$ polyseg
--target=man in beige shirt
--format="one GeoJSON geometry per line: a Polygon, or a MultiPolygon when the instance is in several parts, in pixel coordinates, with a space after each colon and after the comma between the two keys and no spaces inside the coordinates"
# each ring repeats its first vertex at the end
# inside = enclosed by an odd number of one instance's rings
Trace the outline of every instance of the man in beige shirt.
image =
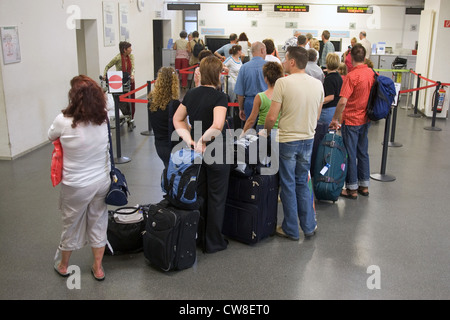
{"type": "Polygon", "coordinates": [[[361,43],[365,49],[366,50],[366,54],[365,59],[369,59],[372,51],[371,47],[371,43],[366,39],[366,35],[367,36],[365,31],[361,31],[359,35],[360,40],[359,43],[361,43]]]}
{"type": "Polygon", "coordinates": [[[313,195],[308,185],[310,165],[314,136],[318,118],[321,112],[324,96],[323,86],[321,82],[305,73],[305,69],[308,59],[308,54],[306,49],[302,47],[288,47],[283,65],[288,76],[278,79],[275,85],[270,108],[265,120],[265,130],[271,130],[280,113],[278,129],[279,155],[279,171],[281,191],[280,195],[283,206],[284,217],[282,225],[277,227],[277,234],[295,240],[299,239],[298,220],[306,238],[314,235],[317,225],[313,200],[313,195]]]}

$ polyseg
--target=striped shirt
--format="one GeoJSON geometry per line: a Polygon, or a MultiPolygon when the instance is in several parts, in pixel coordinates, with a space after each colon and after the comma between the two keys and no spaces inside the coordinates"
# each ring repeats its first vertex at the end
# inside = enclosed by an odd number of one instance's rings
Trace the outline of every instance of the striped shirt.
{"type": "Polygon", "coordinates": [[[342,114],[342,122],[346,125],[357,126],[365,124],[369,121],[367,115],[366,108],[371,88],[374,82],[374,72],[365,64],[356,66],[346,77],[341,88],[340,96],[349,99],[342,114]]]}

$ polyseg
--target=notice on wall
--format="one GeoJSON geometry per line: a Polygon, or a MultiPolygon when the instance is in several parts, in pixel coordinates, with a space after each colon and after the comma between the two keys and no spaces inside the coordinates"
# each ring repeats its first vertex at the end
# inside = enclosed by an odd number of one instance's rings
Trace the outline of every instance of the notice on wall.
{"type": "Polygon", "coordinates": [[[6,26],[0,28],[0,33],[2,45],[3,55],[3,61],[5,65],[13,63],[17,63],[21,61],[20,44],[19,46],[18,26],[6,26]]]}
{"type": "Polygon", "coordinates": [[[110,1],[104,1],[103,4],[103,17],[104,39],[104,46],[106,47],[115,45],[115,27],[114,23],[115,11],[115,3],[110,1]]]}
{"type": "Polygon", "coordinates": [[[128,20],[128,15],[129,9],[128,4],[119,3],[119,27],[120,33],[119,37],[120,41],[129,41],[130,38],[128,20]]]}

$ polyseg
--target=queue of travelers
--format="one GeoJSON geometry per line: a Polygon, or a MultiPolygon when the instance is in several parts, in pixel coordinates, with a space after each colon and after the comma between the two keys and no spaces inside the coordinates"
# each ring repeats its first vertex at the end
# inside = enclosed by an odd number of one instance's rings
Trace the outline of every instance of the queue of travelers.
{"type": "MultiPolygon", "coordinates": [[[[250,43],[245,33],[230,35],[230,43],[214,52],[205,48],[193,58],[194,47],[199,43],[204,45],[197,31],[193,32],[190,41],[186,32],[182,31],[174,46],[177,53],[175,68],[165,66],[159,70],[154,88],[149,95],[150,117],[155,135],[155,149],[164,166],[168,164],[173,143],[171,138],[174,131],[191,147],[203,153],[224,128],[229,102],[238,102],[240,117],[244,124],[244,133],[251,128],[258,128],[260,134],[267,136],[275,128],[279,145],[279,159],[280,197],[283,208],[283,223],[276,228],[276,234],[294,240],[300,239],[300,229],[306,238],[314,237],[317,229],[314,205],[308,180],[315,129],[319,121],[328,124],[330,129],[337,130],[342,126],[342,135],[348,154],[348,172],[341,196],[350,199],[369,195],[369,180],[368,132],[370,125],[366,112],[367,101],[374,78],[367,59],[367,39],[362,44],[353,42],[342,61],[335,51],[327,30],[321,35],[324,46],[321,57],[317,54],[320,48],[311,34],[303,35],[297,33],[284,44],[285,58],[280,62],[273,40],[267,39],[250,43]],[[187,88],[187,78],[178,76],[178,69],[199,64],[194,73],[195,86],[181,97],[180,88],[187,88]],[[224,92],[221,78],[224,70],[229,73],[228,86],[224,92]],[[202,125],[200,129],[191,125],[198,120],[202,125]],[[314,65],[314,73],[309,72],[308,65],[314,65]]],[[[91,246],[94,259],[91,271],[94,278],[100,281],[105,278],[102,262],[105,247],[108,211],[104,199],[110,183],[110,164],[108,152],[108,119],[103,91],[96,82],[85,76],[76,76],[71,82],[68,105],[55,119],[48,131],[50,141],[60,139],[64,151],[63,176],[60,199],[63,223],[63,230],[54,269],[60,276],[69,277],[68,267],[71,253],[87,245],[91,246]]],[[[212,253],[226,249],[228,242],[221,232],[231,167],[223,162],[202,165],[198,192],[205,200],[206,227],[205,232],[205,253],[212,253]]],[[[115,64],[118,70],[128,70],[134,80],[134,59],[131,53],[131,44],[120,42],[120,53],[105,67],[105,72],[115,64]]],[[[361,39],[365,40],[366,32],[361,32],[361,39]]]]}

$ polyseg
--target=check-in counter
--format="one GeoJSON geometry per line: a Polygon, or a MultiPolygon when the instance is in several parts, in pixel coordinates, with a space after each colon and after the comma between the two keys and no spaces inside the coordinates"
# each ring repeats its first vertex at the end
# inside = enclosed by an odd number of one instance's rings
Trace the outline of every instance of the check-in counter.
{"type": "MultiPolygon", "coordinates": [[[[374,69],[389,70],[398,68],[393,67],[393,63],[396,57],[406,59],[406,66],[401,69],[411,69],[415,70],[416,64],[417,55],[404,55],[388,54],[380,55],[371,55],[370,58],[374,65],[374,69]]],[[[408,88],[408,84],[410,77],[410,73],[394,73],[390,71],[380,71],[380,75],[383,75],[392,78],[396,82],[401,82],[402,84],[401,89],[403,90],[408,88]]],[[[411,86],[415,87],[415,84],[411,82],[411,86]]]]}

